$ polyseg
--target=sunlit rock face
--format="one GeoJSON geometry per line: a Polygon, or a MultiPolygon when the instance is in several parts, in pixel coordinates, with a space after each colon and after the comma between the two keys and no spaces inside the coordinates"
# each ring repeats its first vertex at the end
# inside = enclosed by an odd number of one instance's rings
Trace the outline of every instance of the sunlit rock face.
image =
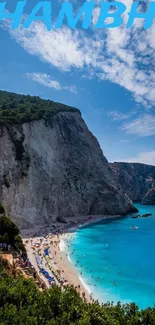
{"type": "Polygon", "coordinates": [[[105,214],[111,215],[118,214],[123,214],[135,210],[131,201],[114,179],[113,172],[104,156],[96,139],[88,129],[79,112],[60,112],[52,117],[48,122],[43,120],[33,121],[16,126],[0,126],[0,201],[3,205],[8,215],[21,227],[30,227],[39,224],[48,224],[55,220],[56,217],[60,215],[64,217],[80,215],[105,214]]]}
{"type": "Polygon", "coordinates": [[[147,192],[142,201],[143,204],[148,205],[155,205],[155,187],[152,188],[147,192]]]}
{"type": "Polygon", "coordinates": [[[155,185],[155,166],[148,165],[137,163],[128,163],[116,162],[109,165],[111,166],[115,176],[116,182],[120,184],[124,191],[130,198],[131,200],[143,203],[144,204],[151,204],[147,202],[152,202],[153,205],[155,200],[151,201],[151,196],[153,199],[153,191],[152,187],[154,187],[155,185]],[[151,192],[146,197],[146,195],[150,190],[151,192]]]}

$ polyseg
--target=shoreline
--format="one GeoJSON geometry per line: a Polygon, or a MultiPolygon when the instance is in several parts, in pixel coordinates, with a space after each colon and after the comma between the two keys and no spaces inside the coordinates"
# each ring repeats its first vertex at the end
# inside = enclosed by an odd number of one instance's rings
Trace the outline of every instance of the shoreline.
{"type": "MultiPolygon", "coordinates": [[[[81,275],[78,271],[76,267],[72,262],[68,253],[65,243],[66,240],[69,241],[71,240],[71,234],[73,235],[79,229],[91,224],[94,224],[100,222],[100,221],[109,219],[111,220],[123,217],[124,216],[116,215],[109,216],[105,215],[107,216],[94,216],[90,219],[88,219],[82,222],[82,224],[80,223],[75,227],[68,228],[68,231],[63,233],[59,235],[59,241],[60,239],[59,246],[59,250],[56,252],[61,255],[59,256],[62,257],[61,253],[64,251],[65,253],[63,256],[63,261],[61,258],[61,262],[59,259],[60,265],[63,268],[66,263],[68,264],[68,269],[73,270],[74,270],[74,274],[76,272],[76,280],[75,277],[75,275],[72,274],[74,277],[72,280],[72,284],[75,286],[80,285],[83,289],[85,293],[86,300],[89,302],[92,300],[93,293],[81,275]],[[77,275],[78,276],[78,282],[77,280],[77,275]],[[66,235],[66,239],[65,237],[66,235]]],[[[69,273],[68,272],[67,269],[64,273],[65,275],[69,273]]]]}
{"type": "Polygon", "coordinates": [[[71,235],[72,237],[73,233],[66,233],[61,235],[60,234],[59,239],[55,235],[53,240],[58,244],[53,245],[54,255],[54,260],[59,270],[61,275],[70,286],[74,286],[75,289],[79,292],[80,296],[84,298],[89,302],[90,302],[90,293],[86,288],[84,285],[83,281],[81,281],[80,277],[76,269],[73,264],[67,251],[64,247],[63,249],[60,247],[63,241],[63,244],[66,240],[69,241],[71,240],[71,235]]]}
{"type": "MultiPolygon", "coordinates": [[[[41,240],[41,238],[45,237],[51,252],[51,259],[53,259],[54,267],[55,267],[66,284],[74,287],[79,293],[82,298],[86,299],[87,302],[91,302],[93,293],[89,288],[80,274],[77,269],[72,262],[65,246],[66,245],[66,241],[69,242],[78,229],[84,227],[88,225],[97,223],[103,220],[110,220],[124,217],[119,215],[111,216],[104,215],[100,216],[93,216],[87,217],[89,216],[83,217],[85,216],[74,217],[75,223],[72,217],[72,225],[69,219],[67,223],[63,225],[59,223],[55,228],[54,233],[51,233],[51,227],[45,227],[41,230],[40,228],[36,229],[36,228],[32,229],[31,234],[31,238],[26,236],[26,232],[29,230],[21,231],[24,242],[27,250],[28,256],[32,263],[32,258],[33,254],[31,250],[31,244],[26,244],[27,240],[29,242],[37,240],[41,240]]],[[[35,263],[34,267],[37,268],[37,272],[39,271],[35,263]]],[[[41,250],[43,254],[43,246],[41,250]]],[[[34,258],[33,261],[34,264],[34,258]]]]}

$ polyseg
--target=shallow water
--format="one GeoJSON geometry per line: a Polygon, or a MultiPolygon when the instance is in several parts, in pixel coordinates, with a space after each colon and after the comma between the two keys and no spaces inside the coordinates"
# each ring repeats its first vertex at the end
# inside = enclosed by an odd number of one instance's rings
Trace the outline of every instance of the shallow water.
{"type": "Polygon", "coordinates": [[[83,280],[93,294],[93,297],[101,302],[112,301],[130,302],[135,301],[141,309],[155,304],[155,256],[154,252],[155,248],[155,206],[144,206],[136,204],[141,214],[146,213],[152,213],[153,215],[147,218],[139,219],[132,219],[130,214],[124,218],[103,221],[78,229],[70,244],[68,250],[71,261],[76,267],[83,280]],[[139,229],[132,230],[130,226],[135,226],[139,229]]]}

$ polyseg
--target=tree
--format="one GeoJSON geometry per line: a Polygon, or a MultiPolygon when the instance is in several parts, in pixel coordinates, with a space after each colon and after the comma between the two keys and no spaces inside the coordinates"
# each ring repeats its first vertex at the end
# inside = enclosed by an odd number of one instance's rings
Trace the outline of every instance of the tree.
{"type": "Polygon", "coordinates": [[[17,226],[7,217],[3,215],[4,216],[0,216],[0,242],[2,243],[6,243],[10,245],[16,249],[17,249],[17,246],[19,250],[21,250],[26,256],[26,250],[24,246],[21,238],[19,234],[19,230],[17,226]]]}

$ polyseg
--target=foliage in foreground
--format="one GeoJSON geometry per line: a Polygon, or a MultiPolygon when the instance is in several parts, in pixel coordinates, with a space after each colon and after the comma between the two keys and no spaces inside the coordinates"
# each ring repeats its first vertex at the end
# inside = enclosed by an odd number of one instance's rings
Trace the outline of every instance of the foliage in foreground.
{"type": "Polygon", "coordinates": [[[9,125],[20,124],[31,121],[36,120],[43,119],[48,122],[53,115],[59,112],[68,111],[77,112],[78,110],[72,107],[62,104],[49,100],[44,100],[37,96],[21,95],[4,91],[0,91],[0,125],[9,125]]]}
{"type": "Polygon", "coordinates": [[[143,311],[139,311],[137,306],[133,303],[122,306],[118,304],[114,306],[110,304],[106,304],[101,306],[96,302],[91,304],[88,304],[82,300],[76,291],[72,288],[67,288],[63,291],[58,287],[54,287],[48,290],[42,292],[37,289],[34,283],[30,280],[26,280],[20,277],[16,278],[8,274],[6,265],[2,259],[0,259],[0,325],[71,325],[75,324],[82,325],[155,325],[155,308],[149,308],[143,311]]]}
{"type": "Polygon", "coordinates": [[[19,234],[19,230],[17,226],[7,217],[5,215],[1,215],[3,216],[0,216],[0,243],[5,243],[9,245],[10,245],[16,249],[18,246],[18,249],[22,251],[26,254],[26,251],[21,238],[19,234]]]}

